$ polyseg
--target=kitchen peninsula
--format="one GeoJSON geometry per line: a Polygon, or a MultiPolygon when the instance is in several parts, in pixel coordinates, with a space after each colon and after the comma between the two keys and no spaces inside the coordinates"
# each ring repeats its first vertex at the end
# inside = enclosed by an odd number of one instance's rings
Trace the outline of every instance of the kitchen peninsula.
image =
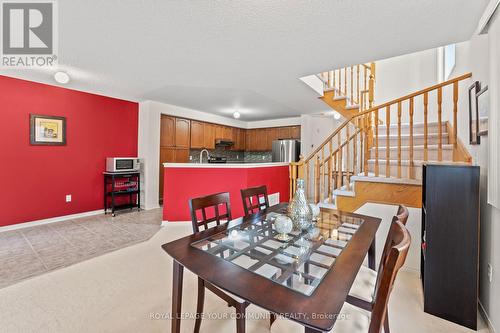
{"type": "Polygon", "coordinates": [[[164,163],[164,194],[163,221],[190,221],[188,199],[221,192],[230,192],[232,218],[236,218],[244,215],[241,199],[240,190],[245,188],[262,185],[266,185],[270,196],[278,194],[277,201],[289,201],[289,163],[252,163],[204,164],[182,163],[164,163]]]}

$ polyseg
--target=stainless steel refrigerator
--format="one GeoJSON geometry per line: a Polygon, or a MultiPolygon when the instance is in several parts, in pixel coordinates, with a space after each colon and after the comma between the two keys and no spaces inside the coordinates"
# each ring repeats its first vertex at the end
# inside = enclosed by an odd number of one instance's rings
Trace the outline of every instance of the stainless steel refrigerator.
{"type": "Polygon", "coordinates": [[[300,150],[300,140],[274,140],[272,144],[272,162],[295,162],[299,160],[300,150]]]}

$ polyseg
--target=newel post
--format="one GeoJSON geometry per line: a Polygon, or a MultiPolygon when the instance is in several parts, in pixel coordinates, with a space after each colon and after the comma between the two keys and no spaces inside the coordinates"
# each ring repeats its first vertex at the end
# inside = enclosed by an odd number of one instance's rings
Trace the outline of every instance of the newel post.
{"type": "Polygon", "coordinates": [[[290,173],[289,171],[290,177],[289,200],[291,201],[295,192],[296,189],[297,179],[300,178],[304,179],[305,167],[304,157],[301,154],[298,162],[291,162],[289,167],[290,173]]]}

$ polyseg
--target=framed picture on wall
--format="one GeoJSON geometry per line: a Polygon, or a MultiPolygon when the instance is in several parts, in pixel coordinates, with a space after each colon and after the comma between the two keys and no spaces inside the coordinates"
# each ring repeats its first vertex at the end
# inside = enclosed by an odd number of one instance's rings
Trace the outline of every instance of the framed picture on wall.
{"type": "Polygon", "coordinates": [[[30,114],[30,145],[66,145],[66,118],[57,116],[46,116],[42,115],[30,114]]]}
{"type": "Polygon", "coordinates": [[[488,123],[490,103],[489,102],[489,95],[488,86],[486,86],[476,93],[476,105],[478,112],[478,135],[483,136],[488,134],[488,123]]]}
{"type": "Polygon", "coordinates": [[[478,135],[479,129],[477,101],[477,95],[480,91],[480,85],[479,81],[475,81],[468,89],[469,113],[469,138],[470,136],[469,143],[472,145],[480,144],[480,136],[478,135]]]}

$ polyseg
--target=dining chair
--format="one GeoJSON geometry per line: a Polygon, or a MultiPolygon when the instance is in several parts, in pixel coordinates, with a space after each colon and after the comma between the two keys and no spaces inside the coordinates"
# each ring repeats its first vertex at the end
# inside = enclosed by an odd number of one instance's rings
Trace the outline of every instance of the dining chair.
{"type": "MultiPolygon", "coordinates": [[[[405,262],[411,241],[409,233],[405,226],[395,218],[392,221],[387,244],[389,244],[389,250],[385,259],[381,265],[381,273],[377,276],[372,305],[369,310],[362,309],[346,302],[343,307],[333,328],[332,333],[373,333],[387,332],[385,323],[387,319],[387,310],[389,298],[393,288],[394,282],[398,272],[405,262]]],[[[304,328],[299,324],[286,319],[279,318],[271,328],[271,332],[280,333],[304,332],[304,328]]]]}
{"type": "MultiPolygon", "coordinates": [[[[382,271],[385,264],[390,253],[393,241],[393,236],[395,226],[397,222],[401,223],[404,227],[409,216],[407,215],[397,215],[393,217],[390,228],[382,253],[379,265],[378,272],[365,266],[361,267],[352,286],[346,301],[351,304],[368,311],[372,311],[374,304],[374,298],[378,277],[383,273],[382,271]]],[[[390,333],[388,315],[388,311],[386,311],[386,317],[384,321],[384,333],[390,333]]],[[[398,212],[408,210],[403,206],[399,206],[398,212]]]]}
{"type": "Polygon", "coordinates": [[[246,216],[250,215],[262,210],[269,208],[269,203],[267,191],[267,187],[264,185],[262,186],[254,187],[245,189],[241,189],[241,194],[245,215],[246,216]]]}
{"type": "MultiPolygon", "coordinates": [[[[189,200],[189,204],[192,222],[193,233],[200,232],[200,226],[204,230],[208,229],[210,224],[220,225],[231,220],[231,213],[229,193],[226,192],[210,195],[189,200]],[[201,218],[198,217],[198,211],[201,211],[201,218]]],[[[236,333],[245,333],[245,312],[250,303],[234,295],[227,293],[208,282],[198,277],[198,287],[197,310],[194,332],[198,333],[200,330],[204,305],[205,292],[205,288],[209,290],[222,299],[230,306],[236,308],[236,333]]],[[[272,324],[277,316],[271,314],[270,320],[272,324]]]]}

